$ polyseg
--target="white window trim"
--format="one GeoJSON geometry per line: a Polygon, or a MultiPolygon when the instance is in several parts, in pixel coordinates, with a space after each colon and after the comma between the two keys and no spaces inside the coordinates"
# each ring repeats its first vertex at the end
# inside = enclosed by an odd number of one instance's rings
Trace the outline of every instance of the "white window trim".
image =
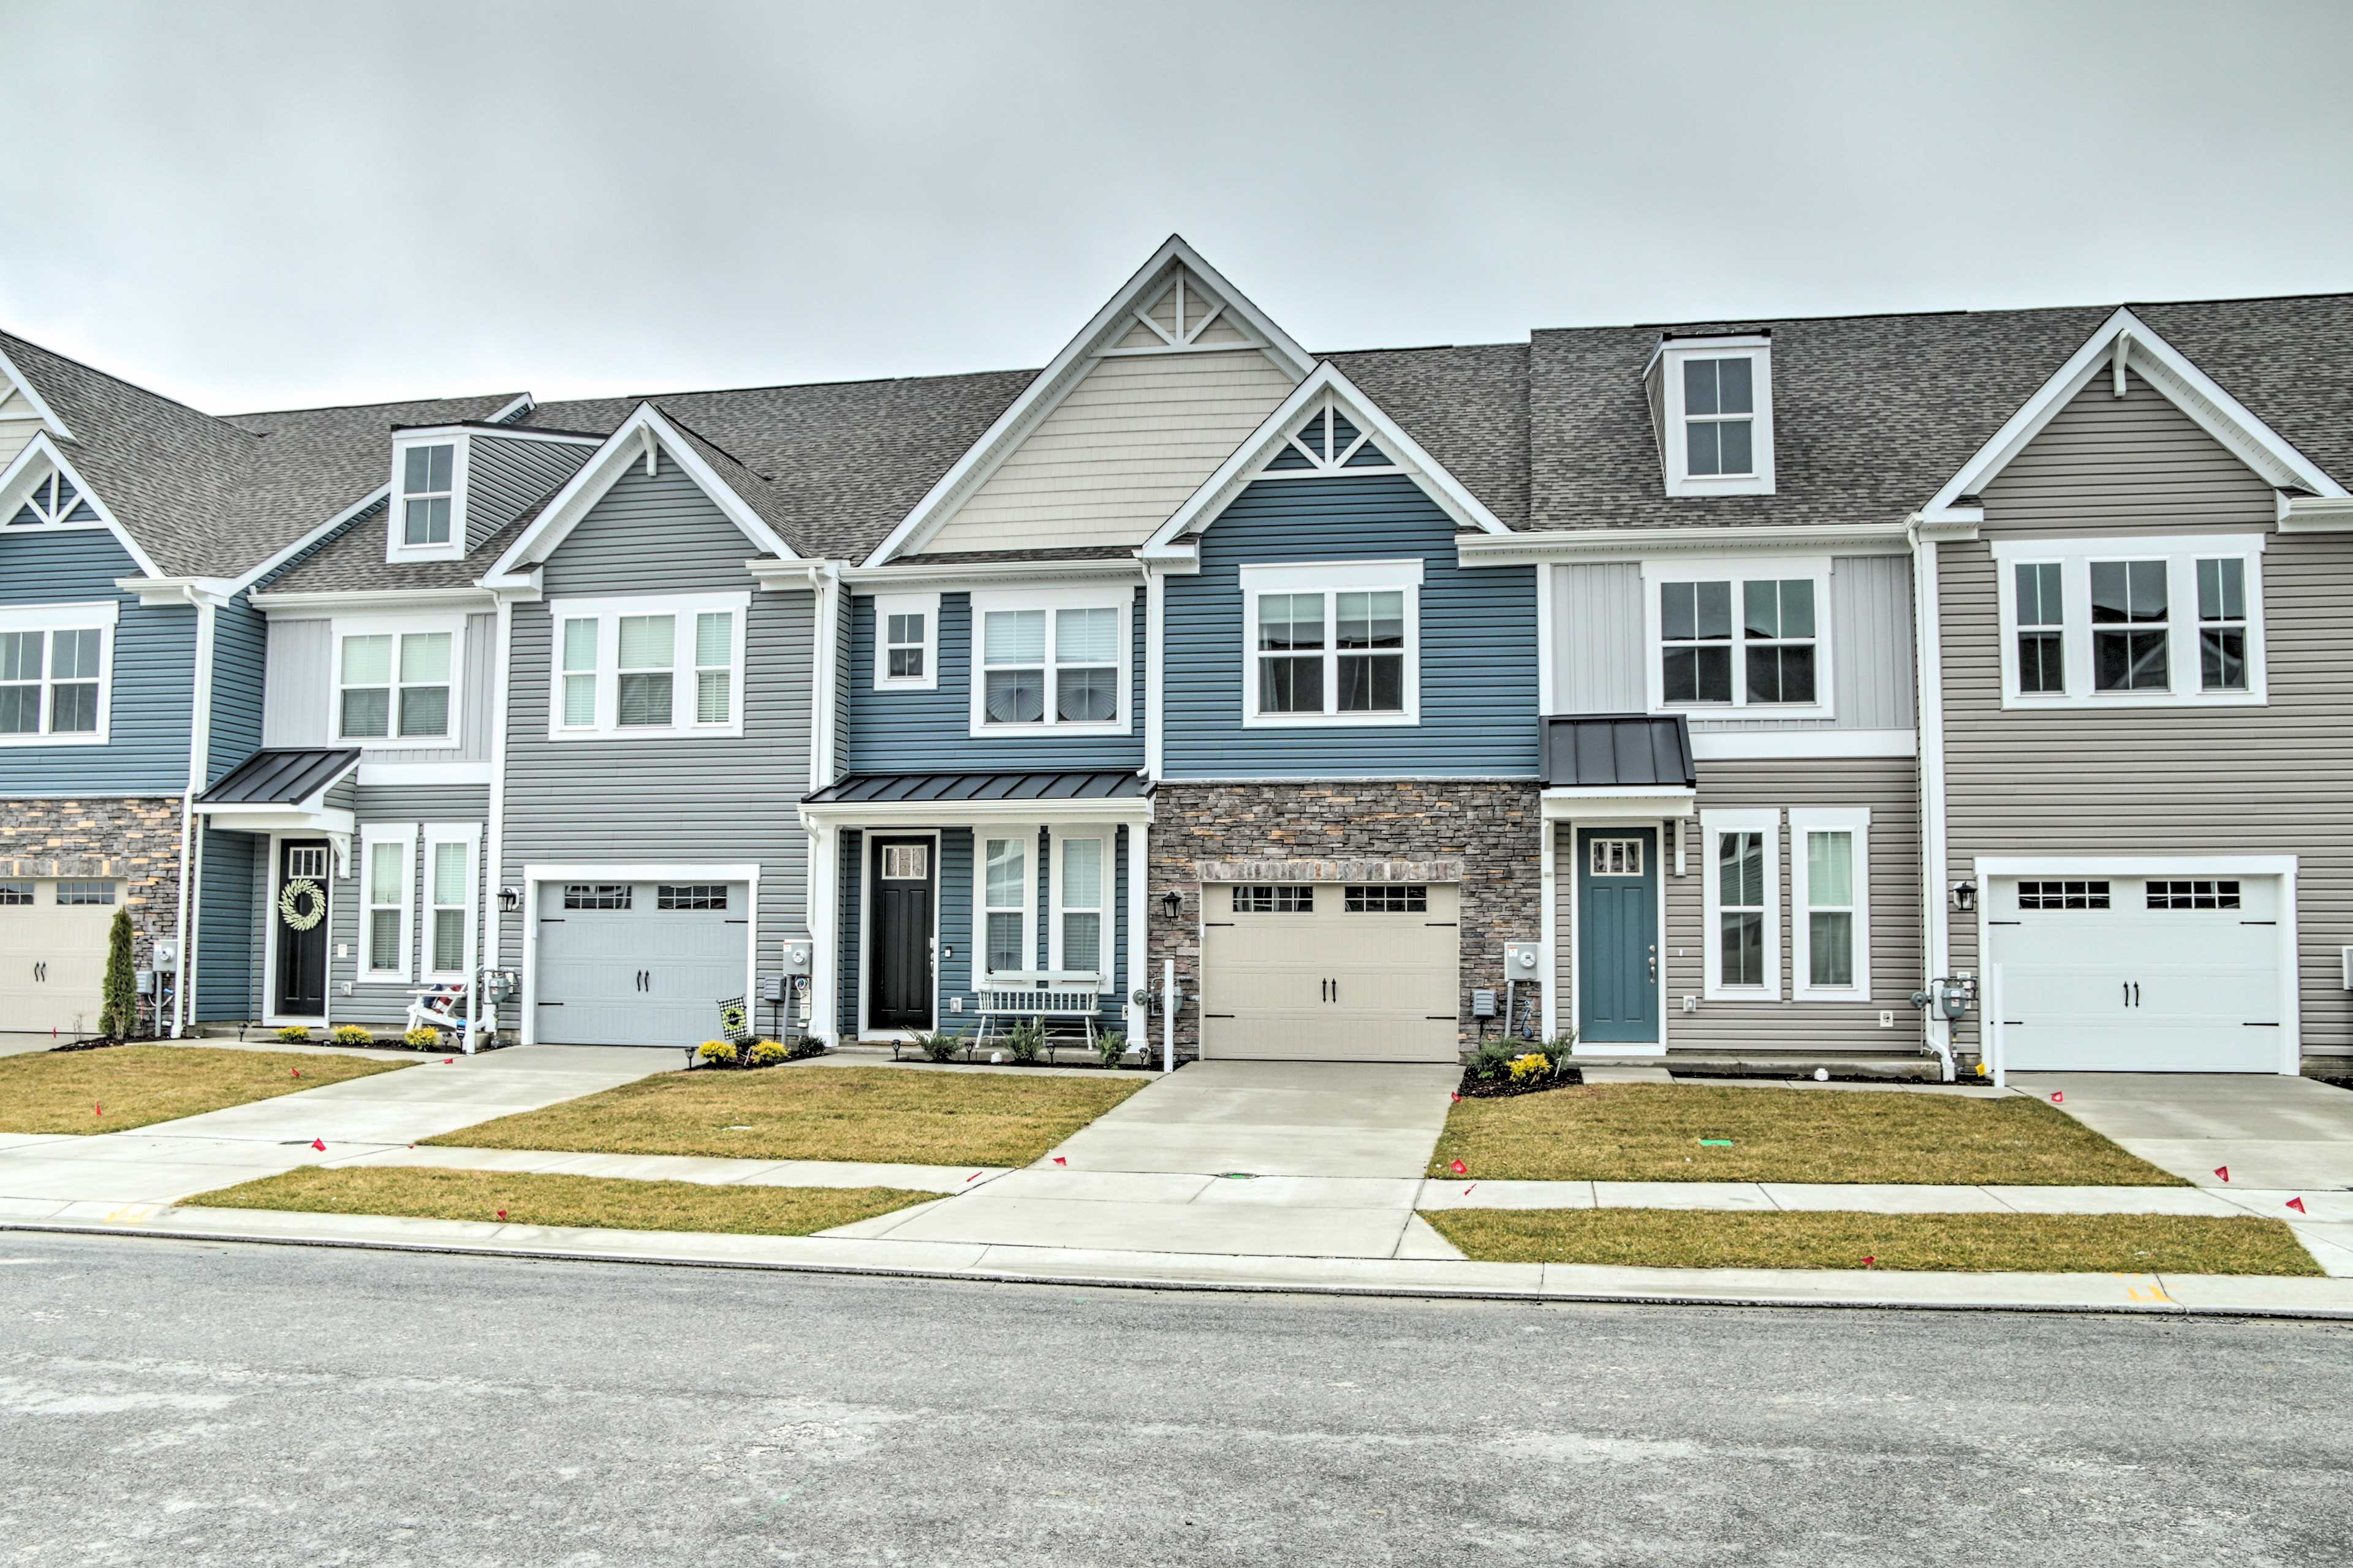
{"type": "Polygon", "coordinates": [[[1666,492],[1671,498],[1728,495],[1770,495],[1775,493],[1771,345],[1769,338],[1754,334],[1710,339],[1670,339],[1660,348],[1663,419],[1662,449],[1666,492]],[[1751,362],[1755,408],[1752,419],[1752,458],[1756,468],[1751,474],[1734,476],[1690,475],[1687,470],[1688,455],[1685,443],[1683,363],[1693,359],[1746,358],[1751,362]]]}
{"type": "Polygon", "coordinates": [[[974,827],[973,889],[974,919],[970,955],[972,987],[976,992],[988,983],[987,890],[987,847],[991,840],[1019,839],[1024,845],[1021,963],[1010,973],[1034,970],[1037,949],[1038,857],[1040,829],[1037,824],[990,825],[974,827]]]}
{"type": "Polygon", "coordinates": [[[359,984],[411,984],[414,969],[416,914],[417,825],[413,823],[377,823],[362,825],[357,892],[358,920],[355,978],[359,984]],[[372,877],[375,847],[385,844],[400,845],[403,854],[397,968],[378,970],[374,967],[373,911],[381,907],[374,903],[372,877]]]}
{"type": "Polygon", "coordinates": [[[750,594],[749,590],[702,594],[561,599],[548,601],[547,736],[552,741],[623,742],[694,737],[740,737],[744,731],[745,656],[750,594]],[[623,616],[673,616],[672,724],[660,727],[618,725],[618,625],[623,616]],[[695,617],[702,613],[733,612],[729,720],[723,723],[696,723],[695,617]],[[563,623],[575,618],[596,622],[596,720],[590,726],[568,728],[564,725],[563,623]]]}
{"type": "Polygon", "coordinates": [[[1113,916],[1118,865],[1115,859],[1116,828],[1111,826],[1068,828],[1058,826],[1051,830],[1050,905],[1048,970],[1058,972],[1067,969],[1064,953],[1064,916],[1071,911],[1065,905],[1063,880],[1065,845],[1081,839],[1098,844],[1101,883],[1093,910],[1101,921],[1099,945],[1102,966],[1099,991],[1106,995],[1115,991],[1116,931],[1113,916]]]}
{"type": "Polygon", "coordinates": [[[1245,564],[1239,569],[1243,598],[1240,635],[1242,723],[1245,728],[1346,728],[1419,726],[1419,596],[1425,564],[1419,557],[1398,560],[1348,561],[1294,565],[1245,564]],[[1325,597],[1324,695],[1327,705],[1338,702],[1335,594],[1368,590],[1403,593],[1405,632],[1402,711],[1392,713],[1341,712],[1329,706],[1324,712],[1262,712],[1260,708],[1258,628],[1259,601],[1262,595],[1323,594],[1325,597]]]}
{"type": "Polygon", "coordinates": [[[465,681],[466,616],[337,617],[330,625],[327,732],[339,745],[356,745],[368,752],[408,750],[454,750],[461,745],[465,681]],[[399,710],[400,637],[447,633],[450,637],[449,694],[446,733],[435,736],[346,737],[342,731],[343,681],[342,643],[349,636],[394,636],[387,729],[397,729],[399,710]]]}
{"type": "Polygon", "coordinates": [[[1691,560],[1660,559],[1642,562],[1645,638],[1645,689],[1648,710],[1653,714],[1683,713],[1697,717],[1731,714],[1757,719],[1816,721],[1835,718],[1835,633],[1831,601],[1831,558],[1825,556],[1756,556],[1691,560]],[[1815,585],[1815,703],[1748,703],[1746,676],[1745,585],[1748,581],[1810,579],[1815,585]],[[1732,584],[1732,700],[1728,703],[1669,703],[1663,699],[1662,587],[1666,583],[1727,581],[1732,584]]]}
{"type": "Polygon", "coordinates": [[[420,871],[421,940],[418,960],[428,981],[470,980],[477,966],[477,915],[480,904],[480,869],[482,825],[479,823],[424,825],[422,831],[424,851],[420,871]],[[465,882],[459,905],[435,903],[432,884],[436,846],[454,842],[467,847],[465,882]],[[432,967],[433,917],[445,909],[459,909],[462,915],[464,930],[461,969],[445,972],[432,967]]]}
{"type": "Polygon", "coordinates": [[[1868,807],[1791,808],[1788,812],[1790,835],[1792,994],[1796,1000],[1867,1001],[1870,997],[1870,890],[1868,852],[1870,812],[1868,807]],[[1853,984],[1849,986],[1816,986],[1810,983],[1810,894],[1807,880],[1810,864],[1808,835],[1820,832],[1844,832],[1852,834],[1853,965],[1853,984]]]}
{"type": "Polygon", "coordinates": [[[443,431],[395,437],[386,524],[386,563],[463,559],[467,552],[467,504],[470,462],[470,439],[465,432],[443,431]],[[450,539],[444,543],[411,545],[405,542],[406,453],[414,447],[453,446],[450,499],[450,539]]]}
{"type": "Polygon", "coordinates": [[[873,689],[934,690],[938,687],[939,594],[935,593],[876,595],[872,599],[874,654],[872,679],[873,689]],[[893,645],[888,642],[889,620],[894,615],[915,614],[924,616],[923,673],[921,677],[893,676],[889,673],[889,655],[893,645]]]}
{"type": "Polygon", "coordinates": [[[2003,708],[2044,709],[2267,706],[2267,651],[2261,571],[2266,535],[2249,532],[1996,540],[1991,546],[1997,574],[2003,708]],[[2168,689],[2101,693],[2093,689],[2090,563],[2152,558],[2168,562],[2168,689]],[[2245,563],[2248,685],[2244,691],[2201,691],[2195,562],[2201,559],[2237,558],[2245,563]],[[2059,693],[2024,693],[2020,690],[2015,568],[2021,564],[2056,563],[2061,570],[2065,689],[2059,693]]]}
{"type": "Polygon", "coordinates": [[[111,734],[111,698],[115,637],[121,600],[0,607],[0,632],[99,630],[100,638],[96,727],[92,731],[51,732],[54,651],[49,637],[43,637],[43,662],[39,698],[39,730],[30,733],[0,735],[0,746],[104,745],[111,734]]]}
{"type": "Polygon", "coordinates": [[[1049,733],[1057,735],[1127,734],[1135,731],[1133,694],[1133,585],[1124,582],[1113,585],[976,590],[970,594],[969,735],[974,738],[1049,733]],[[1057,719],[1056,611],[1080,608],[1113,608],[1118,612],[1117,716],[1109,721],[1069,721],[1057,719]],[[1026,722],[989,722],[986,717],[985,629],[988,611],[1046,610],[1045,684],[1041,719],[1026,722]]]}
{"type": "Polygon", "coordinates": [[[1704,879],[1704,996],[1707,1001],[1779,1001],[1781,997],[1780,919],[1781,915],[1779,812],[1778,808],[1702,811],[1702,871],[1704,879]],[[1763,952],[1767,983],[1759,986],[1727,986],[1721,981],[1720,942],[1721,888],[1718,871],[1718,837],[1725,833],[1756,832],[1765,835],[1763,952]]]}

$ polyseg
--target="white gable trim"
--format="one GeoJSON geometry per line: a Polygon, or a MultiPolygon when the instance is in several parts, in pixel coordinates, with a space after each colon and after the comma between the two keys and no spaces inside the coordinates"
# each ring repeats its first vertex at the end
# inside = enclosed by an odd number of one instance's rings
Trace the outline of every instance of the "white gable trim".
{"type": "Polygon", "coordinates": [[[2120,384],[2127,364],[2247,466],[2275,487],[2293,487],[2324,497],[2344,497],[2348,493],[2127,309],[2119,308],[1938,491],[1921,514],[1927,521],[1975,521],[1976,510],[1958,507],[1960,497],[1977,495],[2024,449],[2073,398],[2105,370],[2120,384]]]}
{"type": "MultiPolygon", "coordinates": [[[[51,466],[65,475],[146,576],[159,578],[164,574],[81,475],[66,458],[47,430],[42,430],[0,474],[0,537],[9,532],[5,521],[24,504],[35,481],[45,476],[51,466]]],[[[16,530],[25,533],[63,531],[57,528],[16,530]]]]}
{"type": "MultiPolygon", "coordinates": [[[[18,369],[4,352],[0,350],[0,375],[22,394],[39,416],[47,432],[62,439],[70,440],[75,438],[69,429],[47,401],[34,383],[18,369]]],[[[0,402],[5,402],[5,394],[0,394],[0,402]]]]}
{"type": "Polygon", "coordinates": [[[1185,535],[1207,527],[1289,442],[1293,428],[1325,400],[1346,416],[1421,487],[1459,526],[1498,536],[1509,532],[1501,521],[1330,362],[1324,362],[1257,428],[1144,545],[1140,553],[1147,559],[1190,555],[1185,535]]]}
{"type": "Polygon", "coordinates": [[[635,461],[651,458],[656,447],[670,456],[702,489],[737,528],[761,550],[786,561],[800,557],[729,487],[653,404],[644,402],[601,446],[594,457],[550,500],[537,518],[483,575],[492,579],[525,570],[549,557],[635,461]]]}
{"type": "MultiPolygon", "coordinates": [[[[957,506],[982,484],[1063,399],[1093,364],[1135,325],[1143,309],[1155,301],[1176,268],[1193,272],[1224,303],[1219,318],[1232,316],[1261,341],[1254,346],[1296,382],[1311,374],[1314,358],[1197,254],[1181,237],[1171,236],[947,471],[861,564],[877,567],[919,547],[951,518],[957,506]]],[[[1248,345],[1219,345],[1220,349],[1248,353],[1248,345]]]]}

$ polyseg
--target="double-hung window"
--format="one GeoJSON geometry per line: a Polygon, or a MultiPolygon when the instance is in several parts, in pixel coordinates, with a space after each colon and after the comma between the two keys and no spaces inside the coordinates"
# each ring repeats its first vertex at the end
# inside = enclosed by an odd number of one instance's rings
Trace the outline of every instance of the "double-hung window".
{"type": "Polygon", "coordinates": [[[1778,716],[1822,718],[1831,713],[1826,625],[1830,563],[1815,560],[1682,565],[1669,561],[1645,564],[1651,651],[1648,679],[1652,711],[1722,707],[1767,710],[1778,716]]]}
{"type": "Polygon", "coordinates": [[[1692,357],[1683,358],[1681,365],[1683,397],[1685,473],[1693,477],[1746,477],[1754,474],[1754,425],[1756,406],[1751,362],[1745,357],[1692,357]]]}
{"type": "Polygon", "coordinates": [[[1704,871],[1704,994],[1712,1000],[1777,1000],[1780,997],[1778,811],[1769,809],[1706,811],[1701,814],[1707,857],[1704,871]]]}
{"type": "Polygon", "coordinates": [[[1110,894],[1108,846],[1105,837],[1056,834],[1052,837],[1056,858],[1055,905],[1050,966],[1053,970],[1098,975],[1102,989],[1110,989],[1105,923],[1110,894]]]}
{"type": "Polygon", "coordinates": [[[1124,586],[1112,590],[1008,590],[974,593],[971,600],[974,631],[971,733],[977,736],[1032,726],[1065,731],[1117,732],[1131,728],[1129,692],[1131,672],[1129,621],[1133,591],[1124,586]]]}
{"type": "Polygon", "coordinates": [[[462,433],[441,429],[427,437],[396,437],[393,455],[393,488],[388,516],[387,560],[455,560],[464,555],[466,547],[466,491],[470,447],[462,433]]]}
{"type": "Polygon", "coordinates": [[[1030,963],[1034,884],[1030,870],[1030,851],[1038,837],[1034,832],[1019,831],[981,837],[981,942],[976,983],[990,975],[1029,970],[1030,963]]]}
{"type": "Polygon", "coordinates": [[[1663,462],[1666,494],[1676,497],[1772,494],[1774,488],[1770,341],[1760,334],[1701,339],[1671,339],[1661,344],[1646,377],[1663,462]]]}
{"type": "Polygon", "coordinates": [[[1244,565],[1240,573],[1245,599],[1244,722],[1255,726],[1302,724],[1408,724],[1419,722],[1419,598],[1422,568],[1419,561],[1335,563],[1312,566],[1244,565]]]}
{"type": "Polygon", "coordinates": [[[2265,699],[2260,575],[2263,535],[2236,534],[1995,541],[2005,707],[2262,703],[2265,699]]]}
{"type": "Polygon", "coordinates": [[[473,965],[476,874],[480,832],[480,824],[427,825],[423,827],[425,893],[424,953],[427,977],[437,980],[470,978],[473,965]]]}
{"type": "Polygon", "coordinates": [[[1792,847],[1794,908],[1792,917],[1793,994],[1799,999],[1867,1000],[1870,994],[1868,887],[1868,808],[1792,808],[1788,812],[1792,847]]]}
{"type": "Polygon", "coordinates": [[[548,733],[554,739],[636,739],[742,734],[747,593],[557,600],[550,605],[552,647],[548,733]]]}
{"type": "Polygon", "coordinates": [[[108,734],[111,650],[117,607],[110,604],[27,606],[0,610],[0,744],[103,743],[108,734]]]}
{"type": "Polygon", "coordinates": [[[339,740],[371,744],[448,744],[456,731],[459,650],[463,639],[462,622],[446,621],[408,625],[337,623],[334,732],[339,740]]]}
{"type": "Polygon", "coordinates": [[[871,602],[875,637],[874,685],[876,689],[936,689],[936,640],[939,615],[939,595],[877,595],[871,602]]]}
{"type": "Polygon", "coordinates": [[[362,828],[360,979],[366,983],[404,984],[410,982],[416,824],[363,824],[362,828]]]}

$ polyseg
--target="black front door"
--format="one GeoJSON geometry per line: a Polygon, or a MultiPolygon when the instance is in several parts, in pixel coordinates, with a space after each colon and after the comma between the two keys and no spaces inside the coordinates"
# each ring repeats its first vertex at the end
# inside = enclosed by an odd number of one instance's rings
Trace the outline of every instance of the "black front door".
{"type": "Polygon", "coordinates": [[[329,847],[324,841],[288,840],[280,842],[270,917],[275,923],[277,971],[274,980],[276,1015],[321,1017],[325,1012],[328,958],[329,847]]]}
{"type": "Polygon", "coordinates": [[[878,1029],[931,1029],[934,1018],[932,941],[936,870],[933,839],[877,838],[871,843],[870,879],[872,905],[868,929],[869,976],[866,1025],[878,1029]]]}

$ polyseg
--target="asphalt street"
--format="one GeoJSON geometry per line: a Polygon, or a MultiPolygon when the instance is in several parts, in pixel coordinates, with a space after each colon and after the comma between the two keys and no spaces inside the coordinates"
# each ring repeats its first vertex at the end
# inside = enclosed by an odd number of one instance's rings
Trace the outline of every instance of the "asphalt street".
{"type": "Polygon", "coordinates": [[[1228,1296],[850,1279],[0,1233],[0,1563],[105,1564],[1137,1563],[2130,1564],[2330,1564],[2353,1559],[2353,1327],[2280,1322],[1779,1310],[1667,1310],[1228,1296]]]}

